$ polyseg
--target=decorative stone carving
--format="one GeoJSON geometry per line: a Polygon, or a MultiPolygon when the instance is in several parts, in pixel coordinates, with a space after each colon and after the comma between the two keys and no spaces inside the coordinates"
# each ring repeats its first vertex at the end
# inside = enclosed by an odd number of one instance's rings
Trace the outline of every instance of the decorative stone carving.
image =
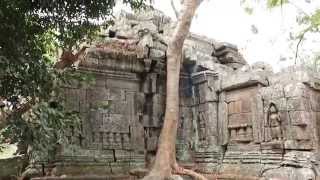
{"type": "MultiPolygon", "coordinates": [[[[235,173],[259,177],[284,177],[289,172],[300,179],[311,177],[319,172],[319,161],[316,157],[320,154],[320,101],[320,83],[318,75],[301,68],[294,68],[275,74],[268,65],[260,63],[249,66],[238,51],[236,46],[226,43],[221,43],[191,33],[186,40],[180,79],[180,116],[176,145],[178,161],[195,166],[199,172],[224,174],[235,173]]],[[[92,72],[96,78],[96,84],[87,88],[65,87],[65,94],[68,108],[80,112],[83,124],[82,132],[72,131],[69,136],[75,146],[65,145],[57,164],[69,166],[74,160],[83,165],[98,168],[104,167],[103,172],[128,172],[130,168],[143,167],[152,163],[156,152],[164,117],[166,84],[165,79],[167,41],[173,26],[168,18],[157,11],[137,14],[123,14],[109,32],[109,36],[105,41],[89,49],[85,58],[79,65],[79,71],[92,72]],[[106,109],[99,108],[99,104],[107,103],[111,105],[106,109]]]]}
{"type": "Polygon", "coordinates": [[[270,103],[268,110],[267,124],[267,128],[269,129],[271,137],[271,140],[283,140],[283,137],[282,124],[279,112],[275,104],[274,103],[270,103]]]}

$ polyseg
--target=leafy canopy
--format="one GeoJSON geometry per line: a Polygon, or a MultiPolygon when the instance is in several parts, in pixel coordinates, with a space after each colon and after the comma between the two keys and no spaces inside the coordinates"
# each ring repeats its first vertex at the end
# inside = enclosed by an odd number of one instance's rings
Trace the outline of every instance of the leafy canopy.
{"type": "MultiPolygon", "coordinates": [[[[276,8],[278,7],[285,8],[284,4],[285,5],[291,5],[298,10],[297,16],[291,16],[296,19],[297,24],[300,25],[296,28],[294,28],[290,31],[290,35],[289,39],[292,41],[290,47],[294,44],[293,51],[296,54],[294,59],[296,64],[299,56],[300,63],[303,64],[310,60],[313,67],[314,65],[314,69],[318,69],[319,63],[314,61],[319,61],[319,54],[315,53],[311,55],[304,54],[305,57],[302,58],[299,50],[301,45],[302,47],[302,42],[307,39],[305,34],[313,34],[314,35],[320,33],[320,8],[315,8],[312,13],[304,12],[302,8],[300,8],[294,0],[268,0],[266,1],[257,1],[260,2],[266,3],[266,7],[270,9],[276,8]]],[[[241,0],[240,3],[244,8],[244,10],[247,14],[252,15],[255,9],[253,8],[251,4],[254,1],[248,0],[241,0]]],[[[312,3],[312,1],[307,1],[307,0],[303,3],[312,3]]],[[[251,27],[253,34],[255,29],[251,27]]]]}
{"type": "MultiPolygon", "coordinates": [[[[75,112],[71,112],[66,109],[63,102],[64,98],[61,92],[61,87],[70,83],[75,79],[85,82],[92,80],[90,76],[85,77],[71,70],[62,72],[58,72],[53,68],[53,64],[57,57],[57,49],[60,48],[71,50],[78,46],[82,42],[90,40],[100,28],[100,25],[107,25],[112,19],[113,9],[116,4],[117,0],[0,0],[0,100],[6,100],[6,107],[3,106],[0,113],[7,115],[0,118],[0,126],[5,121],[6,128],[2,130],[1,140],[12,143],[19,142],[35,152],[43,152],[54,149],[54,145],[64,138],[66,128],[72,126],[76,126],[79,119],[75,112]]],[[[121,2],[130,6],[134,9],[140,8],[145,5],[145,0],[122,0],[121,2]]]]}
{"type": "Polygon", "coordinates": [[[282,6],[284,4],[290,2],[287,0],[267,0],[267,7],[269,8],[273,8],[278,6],[282,6]]]}

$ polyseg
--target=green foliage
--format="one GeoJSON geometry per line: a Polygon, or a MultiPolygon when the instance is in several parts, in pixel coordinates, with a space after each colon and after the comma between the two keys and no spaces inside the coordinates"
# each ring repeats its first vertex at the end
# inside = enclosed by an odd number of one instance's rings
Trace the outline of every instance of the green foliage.
{"type": "Polygon", "coordinates": [[[311,70],[312,71],[318,73],[320,72],[320,52],[315,52],[309,60],[308,58],[308,61],[303,62],[302,65],[304,67],[311,70]]]}
{"type": "MultiPolygon", "coordinates": [[[[296,49],[296,60],[298,56],[298,52],[300,44],[304,39],[306,33],[319,33],[320,31],[320,9],[317,9],[313,14],[309,16],[307,15],[302,17],[302,21],[300,21],[300,25],[306,25],[306,28],[305,28],[301,31],[297,37],[298,40],[299,38],[298,43],[296,49]]],[[[319,70],[320,58],[319,53],[315,53],[311,59],[305,64],[307,64],[306,66],[317,72],[319,72],[319,70]]]]}
{"type": "Polygon", "coordinates": [[[284,4],[290,2],[287,0],[267,0],[267,6],[268,8],[272,8],[276,7],[281,6],[284,4]]]}
{"type": "Polygon", "coordinates": [[[313,15],[311,16],[310,21],[312,25],[318,27],[320,24],[320,9],[317,9],[313,15]]]}
{"type": "Polygon", "coordinates": [[[240,2],[240,6],[242,6],[244,10],[247,14],[252,15],[254,11],[254,10],[251,5],[247,0],[241,0],[240,2]]]}
{"type": "Polygon", "coordinates": [[[80,121],[78,117],[75,113],[69,112],[60,104],[53,105],[54,102],[41,102],[36,104],[33,108],[22,116],[17,117],[13,119],[14,122],[4,129],[2,133],[5,137],[10,138],[9,141],[12,142],[18,142],[27,148],[27,152],[26,152],[31,159],[37,161],[37,160],[50,159],[54,156],[56,152],[57,144],[67,143],[66,135],[71,126],[75,128],[79,126],[80,121]]]}
{"type": "MultiPolygon", "coordinates": [[[[51,159],[56,152],[57,144],[68,143],[66,137],[68,131],[70,131],[70,128],[77,130],[80,125],[80,120],[77,112],[70,111],[66,108],[64,103],[65,101],[63,91],[63,87],[76,85],[80,87],[94,83],[94,79],[92,75],[78,72],[71,69],[68,69],[62,72],[58,72],[52,69],[52,72],[48,72],[48,82],[43,87],[43,92],[38,92],[37,102],[32,104],[30,109],[24,112],[15,112],[8,118],[10,122],[6,128],[2,130],[1,134],[2,138],[2,142],[18,143],[21,148],[19,153],[26,154],[33,160],[51,159]]],[[[25,105],[29,103],[21,103],[20,106],[25,105]]]]}
{"type": "MultiPolygon", "coordinates": [[[[299,25],[304,27],[303,30],[300,31],[296,37],[293,37],[294,40],[298,40],[298,42],[296,46],[295,59],[295,64],[297,61],[299,50],[299,48],[301,43],[304,39],[306,34],[309,33],[319,33],[320,21],[320,9],[316,9],[315,12],[310,15],[308,15],[306,14],[296,19],[299,25]]],[[[310,64],[318,64],[312,61],[319,61],[319,59],[318,58],[314,58],[309,60],[313,62],[310,64]]]]}
{"type": "Polygon", "coordinates": [[[320,21],[320,9],[316,9],[315,12],[310,15],[304,14],[303,15],[298,17],[297,20],[298,24],[306,27],[302,32],[306,31],[311,32],[317,32],[319,31],[320,21]]]}
{"type": "MultiPolygon", "coordinates": [[[[57,49],[62,48],[71,50],[78,47],[81,42],[91,40],[100,28],[101,24],[109,25],[103,22],[110,22],[115,4],[116,0],[43,0],[0,0],[0,100],[4,99],[8,100],[15,106],[7,107],[9,115],[7,119],[8,123],[8,127],[4,129],[0,140],[5,140],[13,143],[17,142],[32,150],[34,157],[42,156],[49,151],[53,151],[56,143],[62,142],[66,134],[65,129],[71,125],[75,127],[78,123],[79,119],[76,112],[70,112],[65,108],[61,87],[70,84],[77,82],[79,86],[87,85],[93,82],[92,76],[81,74],[72,70],[66,70],[60,73],[52,67],[57,58],[57,49]]],[[[144,0],[123,0],[122,2],[129,5],[133,8],[140,8],[144,6],[144,0]]]]}
{"type": "Polygon", "coordinates": [[[319,31],[320,21],[320,9],[318,9],[310,16],[304,16],[304,22],[303,20],[302,24],[305,23],[303,24],[308,24],[309,26],[310,31],[317,32],[319,31]]]}
{"type": "MultiPolygon", "coordinates": [[[[267,3],[268,8],[272,8],[276,7],[281,6],[286,3],[289,3],[293,5],[300,10],[300,13],[296,15],[296,20],[298,24],[302,27],[302,30],[296,35],[292,35],[292,31],[290,34],[290,40],[295,40],[297,41],[295,53],[295,65],[297,62],[297,60],[299,52],[299,48],[301,44],[305,39],[305,35],[308,33],[319,33],[320,21],[320,9],[318,8],[310,15],[303,11],[298,7],[294,4],[294,1],[284,0],[268,0],[267,3]]],[[[313,62],[309,63],[312,64],[318,64],[313,61],[319,61],[319,59],[318,58],[314,58],[309,60],[313,62]]],[[[306,2],[309,3],[311,2],[306,2]]]]}
{"type": "Polygon", "coordinates": [[[249,7],[244,7],[245,12],[250,15],[254,14],[253,13],[253,8],[249,7]]]}

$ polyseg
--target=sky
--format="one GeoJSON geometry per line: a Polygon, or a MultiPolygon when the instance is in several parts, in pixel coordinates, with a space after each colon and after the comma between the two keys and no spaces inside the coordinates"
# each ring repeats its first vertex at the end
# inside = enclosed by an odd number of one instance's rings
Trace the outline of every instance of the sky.
{"type": "MultiPolygon", "coordinates": [[[[239,49],[249,64],[259,61],[263,61],[271,64],[276,71],[286,66],[294,64],[297,41],[290,40],[290,35],[297,36],[303,27],[298,25],[296,21],[298,15],[302,13],[306,13],[310,15],[316,8],[320,8],[320,0],[291,0],[289,4],[272,9],[266,8],[266,0],[248,0],[242,5],[239,0],[205,0],[198,9],[190,30],[192,32],[209,37],[222,42],[229,42],[237,45],[239,49]],[[249,7],[254,10],[251,14],[245,11],[245,7],[249,7]],[[256,33],[252,33],[254,29],[256,33]]],[[[320,33],[317,35],[308,35],[306,40],[302,43],[299,52],[299,57],[306,57],[320,51],[320,33]]],[[[162,11],[167,15],[175,19],[175,15],[169,0],[154,0],[154,7],[162,11]]],[[[174,0],[177,8],[179,8],[179,0],[174,0]]]]}

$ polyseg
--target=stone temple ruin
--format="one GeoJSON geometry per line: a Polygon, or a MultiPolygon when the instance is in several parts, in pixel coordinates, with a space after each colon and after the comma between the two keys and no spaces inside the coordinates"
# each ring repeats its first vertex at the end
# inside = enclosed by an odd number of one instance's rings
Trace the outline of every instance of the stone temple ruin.
{"type": "MultiPolygon", "coordinates": [[[[313,73],[302,68],[289,68],[279,73],[273,73],[272,68],[264,63],[256,63],[250,67],[234,45],[215,41],[191,33],[185,43],[183,65],[181,69],[180,86],[180,118],[177,143],[177,157],[180,163],[204,174],[233,174],[267,179],[276,178],[282,179],[307,180],[315,179],[319,176],[320,126],[320,78],[313,73]]],[[[56,170],[58,175],[67,174],[74,175],[88,173],[99,175],[112,174],[127,174],[131,169],[147,167],[152,161],[156,152],[158,138],[163,121],[165,104],[166,52],[168,40],[175,24],[157,10],[134,14],[122,13],[105,35],[103,40],[90,48],[79,65],[79,71],[93,73],[96,80],[95,85],[83,89],[76,86],[66,87],[65,95],[69,108],[80,113],[82,118],[82,132],[78,133],[71,131],[69,137],[72,143],[63,147],[57,157],[56,170]],[[110,104],[106,109],[96,108],[98,104],[110,104]]]]}

